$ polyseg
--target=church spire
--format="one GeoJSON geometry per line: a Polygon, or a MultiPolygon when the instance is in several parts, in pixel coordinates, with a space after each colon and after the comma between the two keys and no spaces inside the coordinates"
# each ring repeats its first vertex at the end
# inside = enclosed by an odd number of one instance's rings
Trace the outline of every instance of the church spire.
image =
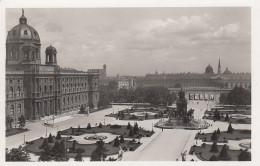
{"type": "Polygon", "coordinates": [[[221,74],[221,70],[220,57],[219,57],[218,70],[218,75],[220,75],[221,74]]]}

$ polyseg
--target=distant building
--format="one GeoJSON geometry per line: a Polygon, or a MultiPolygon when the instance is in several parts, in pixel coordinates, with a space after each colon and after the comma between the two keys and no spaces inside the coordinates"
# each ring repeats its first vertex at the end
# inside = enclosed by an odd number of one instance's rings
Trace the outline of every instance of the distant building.
{"type": "Polygon", "coordinates": [[[23,13],[19,20],[19,24],[13,27],[8,33],[6,41],[6,108],[5,106],[6,116],[12,117],[16,123],[16,120],[23,114],[27,120],[36,120],[42,117],[55,114],[55,115],[79,109],[81,105],[86,106],[92,106],[96,107],[99,100],[99,73],[93,72],[84,72],[68,68],[62,68],[57,65],[57,56],[58,56],[56,48],[52,46],[47,47],[45,53],[45,64],[41,64],[41,57],[40,53],[41,47],[40,37],[37,31],[32,27],[27,24],[27,19],[23,13]]]}
{"type": "Polygon", "coordinates": [[[135,89],[135,78],[131,76],[119,76],[118,74],[117,78],[118,86],[118,90],[121,89],[135,89]]]}
{"type": "Polygon", "coordinates": [[[196,94],[200,94],[201,96],[205,94],[209,95],[213,95],[214,100],[218,100],[220,93],[227,93],[236,86],[240,86],[246,89],[251,89],[251,73],[233,73],[228,70],[228,67],[222,74],[221,71],[220,59],[218,65],[218,70],[217,74],[214,74],[213,67],[209,64],[205,69],[205,73],[202,74],[192,73],[164,74],[166,73],[158,74],[157,70],[154,74],[148,74],[144,77],[136,79],[136,87],[164,87],[168,88],[173,92],[177,92],[182,88],[186,91],[187,95],[191,94],[195,95],[196,94]]]}

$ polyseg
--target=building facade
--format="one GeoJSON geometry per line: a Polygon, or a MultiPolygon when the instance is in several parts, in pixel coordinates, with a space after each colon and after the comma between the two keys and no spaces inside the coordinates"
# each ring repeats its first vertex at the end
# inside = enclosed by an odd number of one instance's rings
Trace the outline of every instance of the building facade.
{"type": "Polygon", "coordinates": [[[192,100],[201,99],[206,100],[209,98],[217,101],[221,93],[227,93],[236,86],[240,86],[246,89],[251,90],[251,73],[233,73],[228,70],[228,67],[222,74],[221,69],[220,59],[219,59],[217,72],[215,75],[213,68],[210,64],[205,68],[205,72],[200,74],[196,73],[188,73],[168,74],[164,73],[162,74],[158,74],[157,71],[153,74],[148,74],[144,77],[136,79],[136,87],[163,87],[167,88],[172,92],[178,92],[182,88],[186,93],[186,98],[192,100]]]}
{"type": "Polygon", "coordinates": [[[42,117],[55,114],[56,115],[74,110],[78,110],[82,105],[85,106],[96,107],[99,99],[99,73],[91,72],[84,72],[73,69],[62,68],[57,65],[57,51],[55,47],[51,46],[47,47],[45,53],[45,64],[41,64],[41,56],[40,52],[41,48],[40,37],[37,31],[32,27],[27,24],[27,19],[23,13],[19,20],[19,24],[13,27],[8,33],[6,41],[6,116],[12,117],[16,121],[23,114],[27,120],[36,120],[42,117]]]}
{"type": "Polygon", "coordinates": [[[121,76],[117,75],[118,90],[121,89],[135,89],[135,78],[131,76],[121,76]]]}

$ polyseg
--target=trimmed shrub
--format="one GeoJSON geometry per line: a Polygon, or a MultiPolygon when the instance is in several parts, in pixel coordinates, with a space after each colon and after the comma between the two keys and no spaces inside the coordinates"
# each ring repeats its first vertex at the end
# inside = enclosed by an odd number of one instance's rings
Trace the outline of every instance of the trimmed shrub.
{"type": "Polygon", "coordinates": [[[228,148],[226,144],[222,147],[222,149],[219,155],[219,159],[224,160],[230,160],[231,159],[228,153],[227,148],[228,148]]]}
{"type": "Polygon", "coordinates": [[[100,122],[98,127],[101,128],[104,126],[100,123],[102,122],[100,122]]]}
{"type": "Polygon", "coordinates": [[[227,133],[233,133],[233,129],[231,123],[230,123],[228,127],[227,133]]]}
{"type": "Polygon", "coordinates": [[[89,122],[87,128],[87,129],[91,129],[91,126],[89,122]]]}
{"type": "Polygon", "coordinates": [[[220,152],[218,150],[217,141],[214,141],[211,147],[211,148],[210,152],[215,153],[220,152]]]}

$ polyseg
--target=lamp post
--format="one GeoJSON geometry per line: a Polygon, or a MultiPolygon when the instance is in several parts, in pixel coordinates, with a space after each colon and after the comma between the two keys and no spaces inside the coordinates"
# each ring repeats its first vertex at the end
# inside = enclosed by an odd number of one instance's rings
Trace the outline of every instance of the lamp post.
{"type": "Polygon", "coordinates": [[[25,134],[24,136],[24,145],[25,143],[25,134]]]}
{"type": "Polygon", "coordinates": [[[47,126],[46,129],[46,133],[45,138],[47,138],[47,126]]]}
{"type": "Polygon", "coordinates": [[[104,126],[105,124],[105,115],[104,117],[104,126]]]}

